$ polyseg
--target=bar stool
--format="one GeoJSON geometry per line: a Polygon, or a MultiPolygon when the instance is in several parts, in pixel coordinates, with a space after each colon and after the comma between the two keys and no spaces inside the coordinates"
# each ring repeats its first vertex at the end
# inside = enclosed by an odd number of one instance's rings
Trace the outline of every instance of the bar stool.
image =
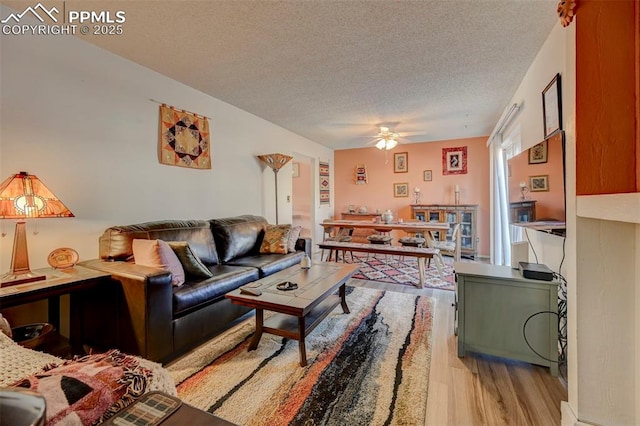
{"type": "MultiPolygon", "coordinates": [[[[348,228],[340,227],[338,231],[335,236],[331,236],[331,233],[327,233],[327,231],[325,228],[325,236],[324,241],[328,241],[349,242],[352,240],[352,235],[355,228],[348,228]]],[[[327,261],[330,261],[334,250],[330,250],[328,256],[327,261]]],[[[336,261],[338,261],[338,250],[335,250],[336,261]]],[[[322,249],[321,256],[321,261],[324,256],[324,249],[322,249]]],[[[351,251],[350,253],[353,261],[353,254],[351,251]]]]}
{"type": "MultiPolygon", "coordinates": [[[[406,236],[398,239],[398,241],[403,247],[408,246],[421,248],[426,246],[426,239],[417,235],[412,236],[406,236]]],[[[428,258],[427,268],[430,266],[430,258],[428,258]]],[[[402,260],[404,260],[404,256],[402,256],[402,260]]]]}
{"type": "Polygon", "coordinates": [[[393,238],[389,235],[378,234],[374,234],[372,235],[367,236],[367,240],[372,244],[376,244],[391,245],[393,238]]]}
{"type": "MultiPolygon", "coordinates": [[[[372,244],[387,245],[391,245],[391,243],[393,239],[387,232],[387,235],[381,234],[375,234],[367,236],[367,240],[372,244]]],[[[369,253],[367,253],[367,262],[369,259],[369,253]]],[[[387,255],[386,254],[385,257],[385,261],[387,257],[387,255]]]]}

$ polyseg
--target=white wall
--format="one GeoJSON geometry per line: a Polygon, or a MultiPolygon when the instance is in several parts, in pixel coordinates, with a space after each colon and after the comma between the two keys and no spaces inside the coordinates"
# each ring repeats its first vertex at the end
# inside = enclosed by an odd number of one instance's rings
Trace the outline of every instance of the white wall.
{"type": "MultiPolygon", "coordinates": [[[[99,236],[107,226],[162,219],[204,219],[245,214],[263,215],[273,222],[275,217],[273,172],[258,161],[256,154],[279,152],[291,155],[295,151],[313,159],[333,162],[333,151],[205,94],[73,37],[61,36],[1,36],[0,41],[0,180],[20,171],[36,174],[70,209],[77,218],[59,219],[41,219],[37,221],[38,235],[30,233],[36,228],[32,222],[27,224],[31,268],[46,267],[46,255],[56,247],[74,247],[83,259],[96,258],[99,236]],[[199,170],[161,165],[157,159],[158,131],[158,106],[151,98],[211,117],[212,170],[199,170]]],[[[280,223],[291,223],[291,204],[286,198],[291,194],[291,163],[279,173],[280,223]]],[[[0,240],[0,272],[6,272],[10,267],[14,221],[3,220],[1,225],[8,235],[0,240]]],[[[332,214],[332,206],[317,207],[316,219],[320,222],[332,214]]],[[[3,6],[0,15],[5,16],[9,10],[3,6]]]]}
{"type": "MultiPolygon", "coordinates": [[[[634,220],[625,223],[616,218],[599,217],[580,209],[580,197],[576,197],[575,110],[576,90],[575,25],[563,28],[557,23],[508,105],[522,102],[522,109],[505,134],[517,125],[521,126],[522,149],[527,149],[543,139],[543,126],[541,92],[557,72],[561,74],[562,84],[563,126],[565,130],[566,162],[567,234],[562,272],[568,282],[568,403],[563,406],[563,424],[640,424],[640,314],[640,219],[636,210],[634,220]]],[[[562,255],[562,239],[556,236],[528,231],[539,260],[557,271],[562,255]]],[[[599,202],[600,206],[608,202],[605,195],[599,202]]]]}
{"type": "Polygon", "coordinates": [[[575,150],[575,25],[564,28],[558,23],[553,29],[508,104],[518,103],[522,107],[503,134],[509,134],[520,125],[521,145],[522,151],[544,140],[542,100],[542,91],[558,72],[561,76],[563,125],[565,131],[566,179],[566,206],[567,236],[564,242],[564,262],[563,260],[563,238],[538,231],[527,231],[533,247],[529,252],[529,260],[534,262],[533,249],[538,256],[538,260],[557,272],[562,261],[561,274],[567,279],[568,323],[568,382],[570,406],[576,410],[578,389],[577,378],[577,346],[576,335],[577,321],[575,305],[577,301],[576,256],[577,248],[576,239],[575,150]]]}

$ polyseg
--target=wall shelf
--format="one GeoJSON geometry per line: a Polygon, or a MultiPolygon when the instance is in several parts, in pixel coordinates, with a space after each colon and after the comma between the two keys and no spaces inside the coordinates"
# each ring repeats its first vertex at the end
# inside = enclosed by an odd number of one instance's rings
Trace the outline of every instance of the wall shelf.
{"type": "Polygon", "coordinates": [[[577,216],[587,218],[640,224],[640,191],[633,193],[614,194],[596,195],[585,195],[577,197],[577,216]]]}

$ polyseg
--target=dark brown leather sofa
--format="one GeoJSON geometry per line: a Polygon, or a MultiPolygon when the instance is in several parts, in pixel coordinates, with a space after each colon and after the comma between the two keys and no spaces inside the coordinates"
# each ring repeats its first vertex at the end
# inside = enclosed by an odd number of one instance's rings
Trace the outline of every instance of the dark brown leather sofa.
{"type": "Polygon", "coordinates": [[[223,295],[245,284],[299,263],[305,252],[310,255],[312,241],[308,238],[297,239],[295,253],[279,254],[260,254],[259,250],[268,221],[258,216],[245,215],[236,217],[210,220],[160,221],[108,228],[99,239],[99,259],[81,262],[85,266],[111,273],[113,285],[100,289],[89,301],[83,300],[84,320],[82,334],[86,343],[100,347],[116,347],[129,353],[137,354],[154,361],[165,362],[177,357],[228,327],[231,322],[249,312],[248,308],[232,304],[223,295]],[[172,285],[170,271],[133,264],[132,241],[137,238],[158,239],[169,241],[187,241],[192,250],[215,275],[210,279],[187,277],[187,282],[178,288],[172,285]]]}

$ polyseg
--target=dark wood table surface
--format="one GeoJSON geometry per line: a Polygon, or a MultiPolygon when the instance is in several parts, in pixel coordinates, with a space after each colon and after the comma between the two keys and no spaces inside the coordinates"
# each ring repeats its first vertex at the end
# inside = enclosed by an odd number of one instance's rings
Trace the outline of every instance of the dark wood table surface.
{"type": "Polygon", "coordinates": [[[233,303],[254,308],[256,309],[256,331],[248,350],[256,349],[263,332],[298,340],[301,366],[306,366],[306,359],[305,338],[337,305],[341,304],[344,313],[350,313],[345,298],[345,283],[358,269],[358,265],[330,263],[315,263],[308,269],[303,269],[297,265],[256,281],[254,285],[263,292],[258,297],[241,293],[240,289],[232,291],[226,295],[233,303]],[[276,285],[286,281],[293,282],[299,285],[297,289],[289,291],[278,290],[276,285]],[[264,321],[264,309],[281,314],[272,316],[264,321]]]}

